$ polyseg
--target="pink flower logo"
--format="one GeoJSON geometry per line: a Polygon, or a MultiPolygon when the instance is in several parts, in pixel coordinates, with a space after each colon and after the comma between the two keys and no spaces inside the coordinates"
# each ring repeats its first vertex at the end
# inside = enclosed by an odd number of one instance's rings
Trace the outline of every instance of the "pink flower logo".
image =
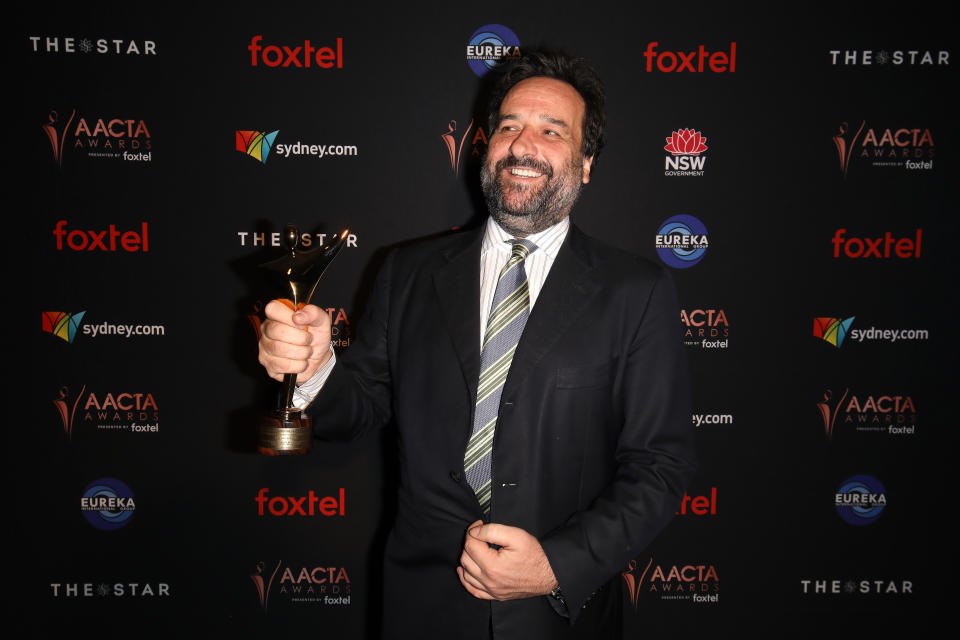
{"type": "Polygon", "coordinates": [[[707,138],[702,136],[700,132],[693,129],[681,129],[672,133],[670,137],[666,138],[667,143],[664,149],[674,155],[698,155],[702,152],[707,150],[708,148],[705,142],[707,138]]]}

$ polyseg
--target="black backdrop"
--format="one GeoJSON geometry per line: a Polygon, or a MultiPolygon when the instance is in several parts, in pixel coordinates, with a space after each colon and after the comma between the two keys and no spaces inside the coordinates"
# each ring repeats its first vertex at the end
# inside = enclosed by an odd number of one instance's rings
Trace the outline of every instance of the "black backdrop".
{"type": "Polygon", "coordinates": [[[697,2],[668,9],[609,3],[558,2],[548,6],[454,5],[343,8],[339,5],[180,7],[126,4],[40,9],[17,15],[7,45],[18,107],[7,189],[9,280],[15,283],[7,350],[18,393],[8,401],[8,464],[13,486],[8,584],[21,636],[89,625],[106,635],[198,628],[246,636],[311,633],[361,638],[378,630],[380,547],[391,509],[392,432],[353,443],[319,443],[309,457],[276,460],[252,454],[253,425],[276,391],[256,365],[256,317],[276,289],[256,266],[281,252],[272,239],[289,221],[316,235],[350,227],[354,236],[321,285],[317,302],[330,309],[346,349],[383,251],[396,244],[478,221],[476,170],[487,128],[465,49],[480,27],[514,32],[521,48],[549,44],[589,58],[608,85],[608,142],[573,218],[588,233],[660,262],[654,239],[667,219],[692,215],[706,228],[709,246],[698,265],[673,271],[686,317],[678,321],[694,373],[694,417],[701,467],[680,515],[623,576],[628,637],[657,633],[732,635],[757,630],[782,635],[843,625],[881,631],[902,620],[923,621],[950,591],[947,518],[952,494],[953,288],[950,241],[956,232],[954,54],[946,17],[917,6],[732,8],[697,2]],[[115,493],[129,487],[134,507],[113,531],[80,501],[98,483],[115,493]],[[853,478],[881,507],[850,525],[836,506],[853,478]],[[265,162],[237,150],[238,132],[277,133],[265,162]],[[666,138],[688,129],[706,138],[700,155],[670,155],[666,138]],[[838,346],[814,336],[815,319],[850,329],[838,346]],[[703,163],[700,175],[668,176],[667,158],[703,163]],[[325,157],[296,153],[306,145],[327,145],[325,157]],[[305,66],[304,43],[323,51],[305,66]]]}

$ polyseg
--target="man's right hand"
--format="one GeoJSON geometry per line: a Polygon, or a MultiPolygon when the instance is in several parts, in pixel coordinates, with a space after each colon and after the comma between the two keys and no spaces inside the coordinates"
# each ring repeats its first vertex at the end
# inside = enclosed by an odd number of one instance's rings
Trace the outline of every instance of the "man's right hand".
{"type": "Polygon", "coordinates": [[[273,300],[265,308],[266,319],[262,324],[259,345],[259,360],[271,378],[282,380],[285,373],[296,373],[298,384],[308,380],[331,358],[331,325],[328,313],[315,305],[307,305],[295,312],[284,302],[273,300]]]}

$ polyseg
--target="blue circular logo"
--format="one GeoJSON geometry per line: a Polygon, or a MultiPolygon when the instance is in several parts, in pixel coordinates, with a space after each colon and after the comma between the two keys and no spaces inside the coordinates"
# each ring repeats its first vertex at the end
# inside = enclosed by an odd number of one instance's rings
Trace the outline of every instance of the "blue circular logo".
{"type": "Polygon", "coordinates": [[[102,530],[114,530],[125,526],[132,518],[135,510],[134,495],[130,488],[123,482],[114,478],[101,478],[88,485],[81,496],[81,508],[84,518],[93,526],[102,530]]]}
{"type": "Polygon", "coordinates": [[[482,77],[491,70],[498,70],[505,61],[520,57],[520,41],[514,32],[505,26],[497,24],[488,24],[477,29],[471,37],[466,48],[466,58],[471,69],[476,75],[482,77]]]}
{"type": "Polygon", "coordinates": [[[692,267],[702,260],[708,248],[707,230],[703,223],[695,217],[682,214],[670,218],[663,223],[657,233],[656,240],[656,248],[658,256],[669,266],[680,269],[692,267]]]}
{"type": "Polygon", "coordinates": [[[887,503],[885,488],[879,480],[869,475],[856,475],[844,481],[835,494],[835,505],[838,513],[843,520],[852,525],[863,526],[871,524],[879,517],[887,503]]]}

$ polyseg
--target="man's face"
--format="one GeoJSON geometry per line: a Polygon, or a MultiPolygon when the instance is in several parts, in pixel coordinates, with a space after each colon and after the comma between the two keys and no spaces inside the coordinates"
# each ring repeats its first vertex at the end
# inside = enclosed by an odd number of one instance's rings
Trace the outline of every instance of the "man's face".
{"type": "Polygon", "coordinates": [[[543,230],[568,216],[583,184],[588,183],[593,157],[584,158],[581,153],[584,101],[573,87],[564,82],[552,78],[532,77],[517,83],[507,94],[500,107],[499,123],[491,137],[481,175],[482,187],[491,215],[508,232],[518,237],[523,237],[543,230]]]}

